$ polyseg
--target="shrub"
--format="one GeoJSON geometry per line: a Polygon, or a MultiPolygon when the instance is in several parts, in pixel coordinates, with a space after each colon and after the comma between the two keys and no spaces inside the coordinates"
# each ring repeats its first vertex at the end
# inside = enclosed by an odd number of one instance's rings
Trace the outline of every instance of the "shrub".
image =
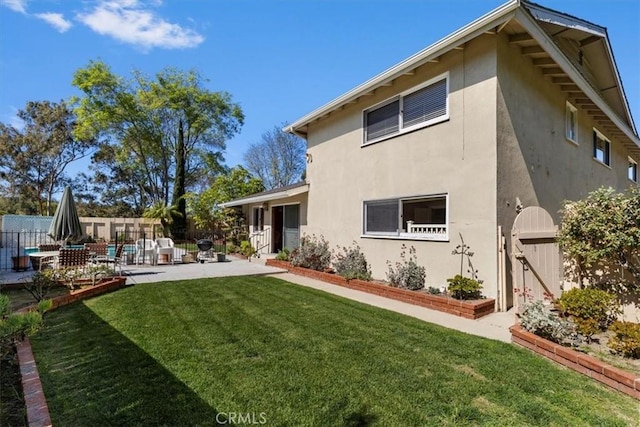
{"type": "Polygon", "coordinates": [[[602,290],[594,288],[575,288],[563,293],[557,301],[557,305],[564,315],[570,316],[577,327],[579,333],[584,335],[589,341],[592,335],[602,330],[606,330],[620,312],[620,307],[616,300],[615,296],[602,290]]]}
{"type": "Polygon", "coordinates": [[[413,246],[409,248],[409,257],[407,260],[406,253],[407,249],[404,243],[401,247],[401,252],[400,256],[402,261],[395,263],[395,270],[389,261],[387,261],[388,270],[387,275],[387,280],[395,287],[412,290],[423,289],[426,277],[426,268],[417,264],[417,258],[415,249],[413,246]]]}
{"type": "Polygon", "coordinates": [[[254,255],[256,251],[249,241],[245,240],[241,242],[240,249],[240,253],[248,258],[249,258],[254,255]]]}
{"type": "Polygon", "coordinates": [[[447,279],[449,292],[452,296],[452,297],[460,300],[477,299],[481,297],[481,290],[482,286],[480,282],[474,279],[461,276],[462,275],[456,275],[455,277],[447,279]]]}
{"type": "Polygon", "coordinates": [[[434,295],[441,295],[442,293],[441,289],[436,287],[430,286],[429,286],[427,290],[428,293],[434,295]]]}
{"type": "Polygon", "coordinates": [[[371,280],[371,273],[370,268],[366,260],[365,256],[361,251],[359,246],[354,241],[352,247],[343,247],[341,252],[336,255],[336,260],[334,263],[334,268],[338,274],[348,280],[355,279],[365,280],[367,281],[371,280]]]}
{"type": "Polygon", "coordinates": [[[300,247],[294,250],[291,254],[291,261],[292,265],[299,267],[307,268],[319,271],[323,271],[329,267],[331,260],[331,253],[328,242],[321,235],[319,239],[314,235],[310,236],[302,236],[300,247]]]}
{"type": "Polygon", "coordinates": [[[284,248],[283,250],[279,251],[278,252],[275,259],[277,260],[284,261],[289,261],[290,256],[290,252],[288,248],[284,248]]]}
{"type": "Polygon", "coordinates": [[[36,332],[42,325],[42,317],[45,311],[49,310],[52,306],[52,300],[43,300],[39,302],[37,311],[33,311],[24,313],[11,313],[9,299],[6,295],[0,294],[0,359],[10,352],[12,347],[15,343],[36,332]]]}
{"type": "Polygon", "coordinates": [[[45,299],[49,293],[52,287],[56,285],[55,274],[54,270],[48,269],[43,271],[39,271],[33,274],[34,275],[23,284],[24,288],[30,292],[37,302],[45,299]]]}
{"type": "Polygon", "coordinates": [[[608,346],[614,351],[626,357],[636,358],[640,358],[640,324],[638,323],[616,321],[611,325],[610,330],[615,334],[608,340],[608,346]]]}
{"type": "Polygon", "coordinates": [[[574,332],[575,327],[572,322],[561,318],[557,314],[552,312],[549,307],[543,301],[540,300],[524,304],[520,317],[521,324],[524,329],[546,339],[559,343],[569,338],[574,332]]]}

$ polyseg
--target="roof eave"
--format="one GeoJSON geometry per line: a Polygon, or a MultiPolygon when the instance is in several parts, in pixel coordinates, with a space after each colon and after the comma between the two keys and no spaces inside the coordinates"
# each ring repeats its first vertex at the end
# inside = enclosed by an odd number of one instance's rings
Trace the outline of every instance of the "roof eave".
{"type": "Polygon", "coordinates": [[[309,184],[305,184],[294,188],[279,192],[264,194],[260,194],[243,198],[220,204],[219,206],[224,208],[259,203],[291,197],[308,192],[309,190],[309,184]]]}
{"type": "Polygon", "coordinates": [[[354,101],[361,96],[421,65],[434,58],[442,55],[452,49],[476,37],[478,33],[482,33],[507,21],[511,18],[520,5],[520,0],[510,0],[502,5],[468,24],[410,57],[374,77],[310,113],[283,129],[284,131],[305,137],[306,133],[302,129],[309,124],[348,103],[354,101]]]}
{"type": "MultiPolygon", "coordinates": [[[[604,100],[600,95],[575,68],[553,41],[536,23],[533,16],[522,10],[516,11],[516,19],[536,40],[549,55],[569,76],[574,82],[607,116],[636,146],[640,148],[640,141],[634,127],[629,125],[622,120],[604,100]]],[[[633,124],[632,120],[628,121],[633,124]]]]}

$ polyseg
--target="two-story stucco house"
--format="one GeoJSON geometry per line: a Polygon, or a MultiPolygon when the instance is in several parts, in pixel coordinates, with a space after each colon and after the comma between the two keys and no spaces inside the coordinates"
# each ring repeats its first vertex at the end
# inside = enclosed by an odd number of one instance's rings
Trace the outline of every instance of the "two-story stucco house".
{"type": "MultiPolygon", "coordinates": [[[[523,0],[512,0],[291,124],[286,130],[306,138],[308,145],[306,182],[231,202],[226,206],[243,206],[255,235],[261,236],[259,246],[264,253],[297,245],[300,234],[321,235],[335,247],[358,243],[371,265],[374,277],[384,279],[388,261],[398,261],[402,244],[415,247],[419,263],[427,268],[427,286],[440,286],[460,271],[460,258],[450,255],[462,237],[475,253],[473,262],[484,282],[484,296],[502,297],[510,292],[509,265],[499,258],[511,229],[520,207],[541,206],[558,224],[563,200],[576,200],[602,185],[622,190],[637,184],[640,141],[631,116],[605,28],[523,0]]],[[[511,304],[505,298],[501,310],[511,304]]]]}

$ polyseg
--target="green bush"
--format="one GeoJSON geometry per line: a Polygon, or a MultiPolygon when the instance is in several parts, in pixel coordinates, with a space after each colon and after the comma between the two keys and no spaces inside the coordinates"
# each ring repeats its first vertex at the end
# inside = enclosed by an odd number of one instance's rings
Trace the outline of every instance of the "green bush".
{"type": "Polygon", "coordinates": [[[367,281],[371,280],[371,272],[365,256],[361,251],[359,246],[353,241],[353,247],[343,247],[341,252],[336,255],[336,260],[333,265],[337,273],[348,280],[355,279],[365,280],[367,281]]]}
{"type": "Polygon", "coordinates": [[[481,297],[481,290],[482,286],[480,282],[474,279],[461,276],[462,275],[456,275],[455,277],[447,279],[448,284],[448,290],[452,297],[461,300],[477,299],[481,297]]]}
{"type": "Polygon", "coordinates": [[[30,292],[36,301],[44,300],[50,292],[51,288],[57,285],[55,274],[55,271],[51,269],[45,269],[47,270],[35,272],[30,279],[23,283],[24,288],[30,292]]]}
{"type": "Polygon", "coordinates": [[[318,271],[324,271],[329,267],[331,260],[331,253],[328,242],[321,236],[317,239],[315,235],[302,237],[300,247],[295,249],[291,254],[291,262],[293,266],[312,269],[318,271]]]}
{"type": "Polygon", "coordinates": [[[277,254],[275,259],[281,261],[289,261],[290,257],[290,252],[288,248],[284,248],[283,250],[278,251],[278,254],[277,254]]]}
{"type": "Polygon", "coordinates": [[[402,261],[395,263],[395,269],[392,265],[390,261],[387,261],[388,270],[387,275],[387,279],[392,286],[410,290],[416,290],[424,288],[426,276],[426,268],[417,264],[417,258],[415,249],[413,246],[408,249],[409,253],[408,260],[406,256],[407,247],[403,244],[401,247],[401,252],[400,256],[402,261]]]}
{"type": "Polygon", "coordinates": [[[6,295],[0,294],[0,359],[10,352],[12,347],[15,343],[36,332],[42,325],[43,314],[52,307],[52,300],[41,300],[38,304],[38,310],[24,313],[11,313],[9,299],[6,295]]]}
{"type": "Polygon", "coordinates": [[[255,254],[256,252],[255,248],[253,247],[249,241],[245,240],[241,242],[240,249],[240,253],[248,258],[249,258],[255,254]]]}
{"type": "Polygon", "coordinates": [[[564,292],[557,302],[558,307],[565,316],[570,316],[577,327],[578,332],[583,335],[589,340],[593,334],[606,330],[620,312],[620,308],[615,296],[605,291],[594,288],[575,288],[568,291],[564,292]]]}
{"type": "Polygon", "coordinates": [[[571,322],[561,318],[558,314],[551,311],[549,307],[541,299],[533,302],[524,304],[522,311],[519,316],[522,327],[527,331],[549,340],[560,343],[571,337],[575,329],[575,325],[571,322]]]}
{"type": "Polygon", "coordinates": [[[615,334],[608,340],[608,346],[615,352],[627,357],[636,358],[640,358],[640,324],[638,323],[616,321],[611,325],[610,330],[615,334]]]}

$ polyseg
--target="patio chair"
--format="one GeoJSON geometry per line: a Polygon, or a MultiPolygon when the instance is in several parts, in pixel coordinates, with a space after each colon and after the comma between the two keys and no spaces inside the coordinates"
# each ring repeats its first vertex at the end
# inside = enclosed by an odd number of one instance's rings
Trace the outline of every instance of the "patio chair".
{"type": "Polygon", "coordinates": [[[86,266],[89,261],[89,252],[86,248],[80,249],[62,248],[59,250],[58,263],[58,267],[62,269],[70,269],[74,268],[83,270],[84,272],[86,266]]]}
{"type": "Polygon", "coordinates": [[[156,238],[157,252],[157,257],[158,261],[166,256],[166,263],[174,264],[174,241],[170,238],[156,238]]]}
{"type": "Polygon", "coordinates": [[[156,244],[153,240],[147,239],[138,239],[136,242],[136,265],[140,264],[140,263],[144,264],[147,258],[151,264],[155,265],[156,261],[156,244]]]}
{"type": "Polygon", "coordinates": [[[119,244],[116,248],[115,253],[113,257],[107,257],[105,262],[109,264],[114,264],[114,272],[117,273],[119,268],[121,274],[122,272],[122,266],[124,263],[124,244],[119,244]]]}
{"type": "Polygon", "coordinates": [[[84,248],[88,250],[90,257],[91,262],[95,263],[106,262],[108,258],[108,243],[85,243],[84,248]]]}

